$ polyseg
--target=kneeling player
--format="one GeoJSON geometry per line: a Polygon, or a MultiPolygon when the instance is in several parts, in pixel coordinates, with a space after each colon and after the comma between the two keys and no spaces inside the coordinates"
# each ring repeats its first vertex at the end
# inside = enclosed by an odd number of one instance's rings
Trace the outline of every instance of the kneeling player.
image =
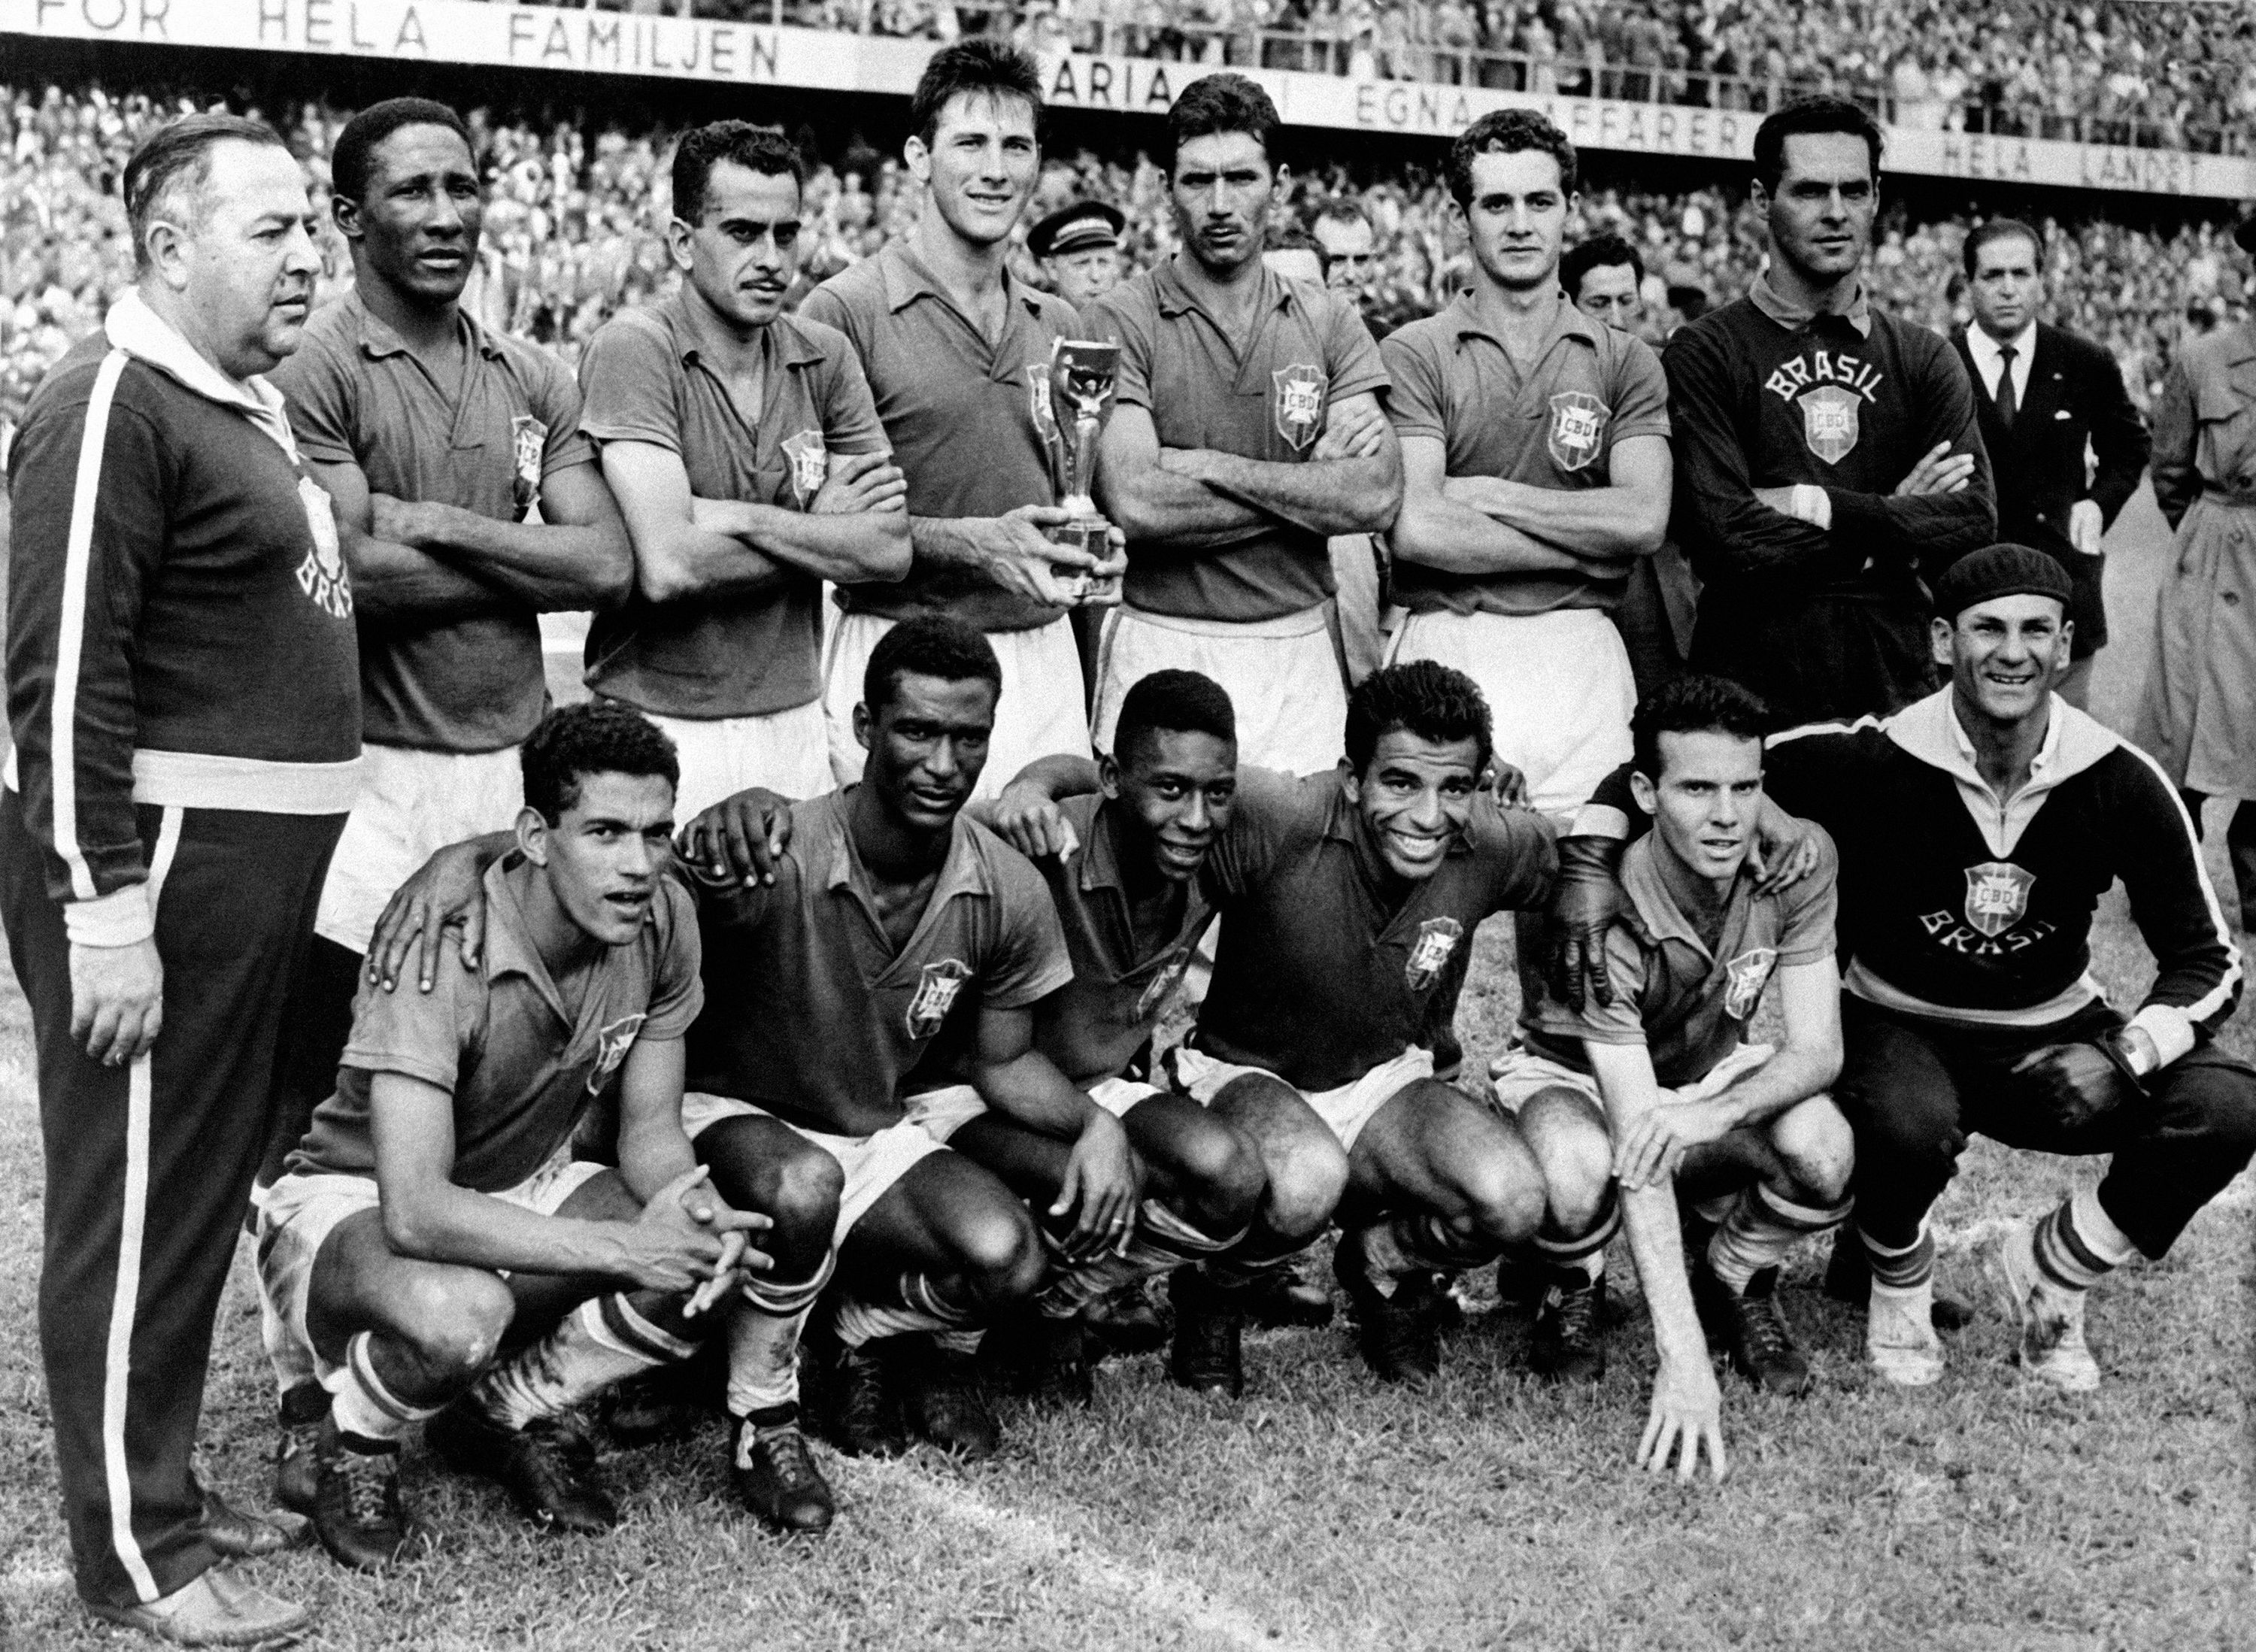
{"type": "Polygon", "coordinates": [[[432,991],[396,993],[364,985],[335,1094],[322,1104],[260,1213],[260,1284],[300,1358],[309,1348],[328,1399],[314,1448],[284,1489],[339,1561],[375,1569],[420,1545],[420,1532],[397,1491],[397,1444],[409,1424],[425,1418],[441,1456],[497,1479],[540,1525],[601,1531],[617,1517],[575,1446],[569,1412],[610,1384],[693,1352],[698,1310],[740,1276],[745,1234],[767,1220],[731,1210],[708,1189],[680,1125],[685,1034],[701,1001],[697,930],[690,900],[666,879],[676,760],[664,737],[631,711],[582,705],[552,714],[525,743],[517,854],[485,873],[486,943],[480,969],[441,955],[432,991]],[[572,1138],[583,1113],[614,1091],[619,1112],[618,1168],[574,1159],[572,1138]],[[541,1340],[496,1365],[497,1351],[531,1334],[541,1340]]]}
{"type": "MultiPolygon", "coordinates": [[[[1299,781],[1263,769],[1243,768],[1231,824],[1209,854],[1202,880],[1223,917],[1211,985],[1191,1039],[1167,1061],[1174,1086],[1253,1137],[1261,1152],[1268,1183],[1255,1232],[1230,1254],[1176,1276],[1173,1375],[1188,1387],[1242,1390],[1241,1331],[1265,1275],[1322,1228],[1336,1202],[1346,1232],[1336,1258],[1371,1368],[1390,1380],[1424,1378],[1438,1369],[1443,1275],[1478,1264],[1533,1234],[1545,1209],[1542,1174],[1515,1126],[1449,1084],[1460,1057],[1452,1022],[1476,926],[1491,914],[1540,902],[1556,869],[1552,828],[1540,815],[1498,808],[1480,783],[1491,757],[1487,705],[1463,674],[1425,660],[1376,672],[1350,695],[1343,766],[1299,781]]],[[[1054,783],[1030,773],[1027,795],[1005,804],[1027,808],[1054,783]]]]}
{"type": "MultiPolygon", "coordinates": [[[[1696,1297],[1744,1374],[1764,1388],[1798,1394],[1808,1386],[1808,1366],[1794,1345],[1774,1295],[1779,1264],[1788,1246],[1841,1222],[1854,1152],[1848,1124],[1823,1091],[1842,1064],[1831,843],[1814,829],[1818,867],[1780,893],[1766,893],[1752,851],[1762,793],[1765,708],[1744,688],[1720,678],[1688,675],[1663,685],[1635,714],[1632,788],[1654,829],[1627,851],[1619,876],[1633,918],[1606,938],[1611,1004],[1590,995],[1577,1012],[1547,996],[1524,1014],[1520,1045],[1495,1063],[1495,1084],[1544,1167],[1553,1223],[1570,1233],[1594,1227],[1618,1175],[1623,1220],[1652,1315],[1661,1361],[1639,1461],[1660,1469],[1681,1433],[1680,1474],[1690,1478],[1704,1438],[1717,1477],[1724,1472],[1717,1389],[1694,1307],[1696,1297]],[[1779,1048],[1745,1041],[1746,1028],[1774,974],[1780,985],[1786,1034],[1779,1048]],[[1688,1292],[1676,1217],[1679,1193],[1708,1219],[1695,1231],[1710,1233],[1688,1292]]],[[[1544,1305],[1562,1350],[1580,1340],[1594,1376],[1599,1252],[1552,1283],[1544,1305]]]]}
{"type": "MultiPolygon", "coordinates": [[[[905,1387],[912,1421],[928,1440],[970,1457],[991,1453],[998,1440],[971,1363],[983,1326],[1033,1295],[1044,1275],[1042,1245],[1020,1200],[991,1171],[941,1144],[969,1117],[987,1110],[1055,1146],[1063,1162],[1054,1213],[1077,1212],[1067,1243],[1076,1255],[1127,1240],[1140,1197],[1135,1159],[1119,1121],[1075,1088],[1034,1043],[1034,1006],[1072,978],[1066,944],[1041,879],[1013,848],[962,814],[983,768],[1002,673],[981,634],[955,619],[924,616],[889,630],[871,653],[855,729],[868,754],[861,782],[789,808],[788,851],[773,859],[771,877],[705,891],[701,907],[709,1006],[693,1033],[687,1126],[724,1193],[756,1175],[778,1140],[813,1143],[836,1160],[842,1185],[835,1228],[840,1290],[835,1426],[840,1444],[854,1453],[892,1453],[906,1444],[895,1393],[905,1387]]],[[[779,1415],[796,1400],[793,1365],[779,1342],[769,1393],[741,1394],[779,1415]]],[[[707,849],[692,848],[701,876],[714,871],[707,849]]]]}
{"type": "MultiPolygon", "coordinates": [[[[1147,674],[1130,688],[1120,708],[1113,752],[1098,763],[1099,792],[1066,798],[1040,821],[1003,815],[1008,834],[1035,858],[1063,924],[1075,978],[1036,1007],[1036,1045],[1103,1109],[1121,1119],[1147,1180],[1135,1228],[1124,1246],[1080,1244],[1045,1225],[1058,1262],[1034,1303],[1035,1314],[1005,1338],[1020,1387],[1048,1387],[1086,1403],[1090,1356],[1084,1318],[1094,1303],[1239,1242],[1256,1216],[1266,1181],[1257,1145],[1223,1117],[1132,1075],[1211,921],[1214,910],[1197,882],[1209,851],[1230,819],[1237,778],[1235,717],[1227,693],[1202,674],[1171,670],[1147,674]]],[[[1069,1203],[1071,1168],[1064,1143],[983,1110],[948,1137],[951,1146],[994,1169],[1040,1209],[1069,1203]]]]}

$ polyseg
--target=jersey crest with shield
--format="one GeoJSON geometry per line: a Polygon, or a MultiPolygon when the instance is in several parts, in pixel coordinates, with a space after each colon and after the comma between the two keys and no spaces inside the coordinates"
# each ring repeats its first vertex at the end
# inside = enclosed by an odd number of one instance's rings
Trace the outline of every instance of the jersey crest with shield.
{"type": "Polygon", "coordinates": [[[1576,472],[1589,467],[1598,456],[1611,409],[1596,397],[1584,392],[1569,392],[1550,397],[1551,420],[1547,445],[1555,463],[1563,471],[1576,472]]]}
{"type": "Polygon", "coordinates": [[[1812,453],[1828,464],[1838,464],[1856,447],[1860,433],[1860,398],[1853,392],[1837,385],[1823,385],[1808,392],[1798,399],[1804,417],[1805,442],[1812,453]]]}
{"type": "Polygon", "coordinates": [[[1724,1012],[1732,1020],[1745,1021],[1758,1005],[1778,955],[1775,948],[1764,947],[1753,949],[1727,962],[1724,1012]]]}
{"type": "Polygon", "coordinates": [[[1405,973],[1408,988],[1414,992],[1424,992],[1435,984],[1454,953],[1463,933],[1463,926],[1455,918],[1439,917],[1423,921],[1407,958],[1405,973]]]}
{"type": "Polygon", "coordinates": [[[934,1036],[941,1027],[962,985],[971,974],[969,965],[958,959],[948,958],[924,964],[917,988],[905,1013],[907,1029],[913,1038],[921,1040],[934,1036]]]}
{"type": "Polygon", "coordinates": [[[821,490],[827,477],[828,455],[821,431],[807,428],[794,434],[781,443],[781,448],[790,462],[793,487],[800,506],[804,510],[821,490]]]}
{"type": "Polygon", "coordinates": [[[1967,924],[1985,936],[1996,937],[2024,917],[2035,877],[2032,873],[2009,862],[1983,863],[1966,869],[1967,893],[1963,910],[1967,924]]]}
{"type": "Polygon", "coordinates": [[[598,1030],[596,1058],[587,1081],[587,1090],[592,1095],[600,1091],[605,1079],[621,1066],[647,1017],[645,1013],[636,1013],[617,1019],[598,1030]]]}
{"type": "Polygon", "coordinates": [[[542,420],[528,413],[511,417],[512,463],[512,500],[517,518],[521,521],[538,500],[547,431],[542,420]]]}
{"type": "Polygon", "coordinates": [[[1273,371],[1275,428],[1296,451],[1305,449],[1315,439],[1322,426],[1327,384],[1322,369],[1313,364],[1299,364],[1273,371]]]}

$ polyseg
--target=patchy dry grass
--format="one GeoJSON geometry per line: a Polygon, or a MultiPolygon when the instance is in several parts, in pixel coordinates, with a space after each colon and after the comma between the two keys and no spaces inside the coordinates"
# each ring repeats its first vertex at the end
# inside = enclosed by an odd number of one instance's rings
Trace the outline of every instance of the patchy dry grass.
{"type": "MultiPolygon", "coordinates": [[[[1787,1298],[1818,1370],[1816,1392],[1799,1402],[1759,1399],[1726,1380],[1731,1479],[1685,1491],[1630,1467],[1652,1357],[1640,1311],[1613,1333],[1613,1372],[1594,1393],[1560,1394],[1523,1375],[1524,1325],[1510,1314],[1477,1313],[1451,1343],[1443,1381],[1416,1400],[1378,1389],[1337,1331],[1256,1338],[1247,1398],[1223,1403],[1174,1390],[1153,1359],[1107,1366],[1090,1415],[1009,1414],[1011,1446],[998,1462],[969,1470],[922,1452],[890,1465],[829,1459],[846,1503],[837,1534],[818,1546],[763,1537],[730,1503],[717,1428],[690,1446],[613,1455],[607,1465],[628,1516],[600,1542],[535,1539],[497,1496],[410,1454],[412,1489],[448,1538],[437,1557],[377,1582],[301,1553],[258,1566],[260,1582],[319,1605],[321,1648],[1267,1648],[1463,1652],[1469,1648],[1943,1648],[1949,1652],[2240,1648],[2256,1642],[2248,1589],[2249,1184],[2245,1178],[2196,1221],[2169,1260],[2111,1279],[2095,1301],[2092,1337],[2109,1378],[2098,1394],[2070,1400],[2022,1382],[1994,1315],[1954,1339],[1946,1381],[1922,1395],[1879,1389],[1859,1366],[1859,1322],[1816,1294],[1817,1255],[1799,1258],[1787,1298]]],[[[22,1003],[0,999],[0,1321],[15,1328],[0,1345],[0,1644],[67,1652],[125,1642],[79,1613],[67,1583],[32,1319],[39,1232],[39,1152],[22,1003]]],[[[271,1406],[248,1268],[240,1262],[224,1315],[206,1415],[204,1459],[229,1493],[261,1500],[271,1406]]],[[[1997,1218],[2043,1208],[2096,1166],[1978,1147],[1939,1210],[1945,1284],[1977,1294],[1969,1245],[1997,1218]]],[[[1502,939],[1490,927],[1464,1005],[1471,1066],[1497,1046],[1515,1006],[1502,939]]],[[[2136,993],[2149,968],[2116,902],[2107,910],[2098,966],[2121,995],[2136,993]]],[[[2245,1054],[2256,1046],[2256,1018],[2245,1009],[2228,1037],[2245,1054]]],[[[2125,613],[2126,655],[2145,615],[2125,613]]]]}

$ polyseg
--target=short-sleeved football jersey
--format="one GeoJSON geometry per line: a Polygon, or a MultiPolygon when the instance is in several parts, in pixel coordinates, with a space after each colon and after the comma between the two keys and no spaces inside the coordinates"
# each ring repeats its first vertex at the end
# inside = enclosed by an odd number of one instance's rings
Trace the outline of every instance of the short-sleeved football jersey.
{"type": "Polygon", "coordinates": [[[287,1167],[294,1173],[373,1175],[377,1166],[370,1112],[372,1081],[377,1074],[396,1073],[437,1085],[455,1097],[455,1184],[479,1192],[499,1192],[525,1180],[550,1157],[591,1107],[614,1105],[619,1070],[637,1040],[660,1041],[684,1037],[701,1005],[699,935],[693,900],[680,886],[662,879],[651,917],[631,942],[604,950],[571,999],[560,991],[527,932],[519,892],[541,873],[511,853],[484,874],[488,932],[480,966],[466,970],[453,947],[443,950],[432,992],[391,991],[363,981],[335,1094],[321,1104],[287,1167]]]}
{"type": "Polygon", "coordinates": [[[1264,1068],[1308,1092],[1344,1085],[1414,1046],[1433,1049],[1437,1074],[1450,1076],[1462,1058],[1453,1019],[1477,924],[1496,912],[1533,906],[1547,898],[1558,868],[1554,830],[1547,819],[1528,811],[1499,809],[1485,794],[1432,878],[1399,888],[1336,771],[1298,780],[1243,765],[1231,824],[1211,854],[1202,877],[1223,916],[1212,980],[1193,1039],[1196,1048],[1222,1060],[1264,1068]]]}
{"type": "Polygon", "coordinates": [[[1589,1072],[1583,1042],[1647,1046],[1657,1083],[1670,1089],[1697,1083],[1744,1041],[1748,1024],[1776,970],[1821,961],[1836,950],[1838,858],[1830,838],[1813,825],[1821,858],[1815,871],[1775,895],[1758,893],[1759,874],[1744,867],[1729,895],[1716,943],[1710,947],[1669,893],[1656,860],[1662,851],[1657,834],[1647,833],[1627,850],[1619,876],[1638,925],[1617,924],[1607,935],[1606,964],[1616,998],[1610,1006],[1589,998],[1579,1013],[1546,995],[1522,1014],[1521,1036],[1530,1049],[1562,1064],[1589,1072]]]}
{"type": "MultiPolygon", "coordinates": [[[[595,460],[580,430],[581,399],[570,374],[551,353],[456,315],[463,368],[458,383],[443,386],[391,328],[370,312],[356,291],[320,310],[307,325],[302,345],[269,376],[283,394],[301,454],[314,462],[356,465],[372,491],[406,501],[442,503],[498,521],[522,521],[552,475],[595,460]]],[[[498,751],[524,740],[546,710],[546,679],[537,614],[531,604],[512,604],[507,611],[459,618],[359,617],[364,738],[380,745],[455,752],[498,751]]]]}
{"type": "MultiPolygon", "coordinates": [[[[1143,272],[1090,305],[1083,318],[1090,336],[1122,345],[1116,401],[1148,410],[1163,448],[1212,450],[1274,464],[1305,462],[1322,436],[1332,404],[1357,394],[1384,391],[1388,380],[1378,351],[1354,305],[1321,287],[1262,272],[1251,338],[1237,338],[1197,300],[1169,260],[1143,272]]],[[[1181,549],[1156,540],[1130,540],[1124,602],[1148,613],[1242,623],[1273,618],[1316,607],[1336,589],[1325,538],[1280,522],[1252,527],[1236,541],[1181,549]]]]}
{"type": "Polygon", "coordinates": [[[746,1100],[811,1130],[863,1136],[900,1121],[906,1084],[954,1013],[1028,1007],[1071,978],[1067,947],[1040,874],[1001,837],[961,817],[927,907],[907,942],[897,951],[886,936],[847,825],[855,787],[795,804],[790,849],[777,865],[776,882],[701,894],[708,1007],[689,1037],[690,1088],[746,1100]]]}
{"type": "Polygon", "coordinates": [[[1115,809],[1097,793],[1061,799],[1058,807],[1078,837],[1079,847],[1070,856],[1045,858],[1034,863],[1047,885],[1064,932],[1073,969],[1072,982],[1044,1002],[1038,1016],[1037,1045],[1068,1077],[1083,1084],[1119,1075],[1149,1039],[1171,989],[1181,981],[1213,916],[1213,907],[1197,881],[1188,886],[1181,923],[1156,950],[1138,947],[1121,861],[1115,809]]]}
{"type": "MultiPolygon", "coordinates": [[[[1562,300],[1543,352],[1525,374],[1467,298],[1390,335],[1379,348],[1391,383],[1385,401],[1399,435],[1430,437],[1445,444],[1447,476],[1500,477],[1537,487],[1571,491],[1611,485],[1611,456],[1618,442],[1639,436],[1668,437],[1667,385],[1654,352],[1640,340],[1593,322],[1562,300]]],[[[1414,612],[1529,614],[1573,607],[1612,607],[1626,590],[1627,578],[1554,573],[1456,575],[1397,558],[1390,586],[1394,598],[1414,612]]]]}
{"type": "MultiPolygon", "coordinates": [[[[597,442],[644,441],[680,455],[694,497],[807,511],[825,482],[829,456],[887,451],[865,381],[848,341],[833,328],[783,314],[761,331],[764,365],[762,406],[750,410],[738,404],[725,378],[709,364],[711,323],[683,290],[659,305],[617,315],[596,334],[582,359],[582,429],[597,442]]],[[[618,608],[596,615],[587,642],[587,683],[596,693],[662,716],[701,719],[761,716],[807,704],[820,697],[821,579],[792,568],[772,589],[652,604],[638,592],[618,608]]]]}

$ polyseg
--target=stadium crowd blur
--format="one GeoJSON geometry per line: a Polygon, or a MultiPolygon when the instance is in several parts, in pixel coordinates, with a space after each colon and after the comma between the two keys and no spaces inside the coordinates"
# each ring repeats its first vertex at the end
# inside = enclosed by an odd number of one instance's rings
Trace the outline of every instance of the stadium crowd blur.
{"type": "Polygon", "coordinates": [[[2001,0],[1978,6],[1934,0],[976,0],[951,6],[931,0],[549,0],[573,7],[806,25],[943,41],[981,28],[1010,27],[1036,53],[1077,51],[1254,67],[1764,111],[1797,92],[1823,91],[1861,101],[1890,124],[2245,153],[2256,109],[2256,11],[2223,0],[2001,0]]]}
{"type": "MultiPolygon", "coordinates": [[[[471,298],[486,321],[547,344],[570,361],[608,314],[652,297],[672,280],[663,246],[667,134],[511,124],[473,114],[492,180],[482,268],[471,298]]],[[[94,325],[130,278],[130,255],[115,181],[137,135],[192,105],[136,95],[0,84],[0,425],[15,418],[46,367],[94,325]]],[[[2148,401],[2186,330],[2204,331],[2240,312],[2245,293],[2228,227],[2196,222],[2165,237],[2103,222],[2050,229],[2050,286],[2055,320],[2109,345],[2138,401],[2148,401]]],[[[1671,196],[1590,189],[1569,238],[1617,232],[1639,249],[1647,265],[1648,325],[1659,337],[1688,309],[1738,297],[1763,264],[1762,232],[1741,198],[1710,189],[1671,196]]],[[[1411,176],[1360,190],[1381,255],[1370,313],[1398,323],[1444,304],[1469,267],[1437,179],[1411,176]]],[[[864,148],[830,158],[819,166],[807,199],[814,245],[802,275],[809,286],[870,253],[915,220],[914,186],[898,159],[864,148]]],[[[1958,257],[1964,222],[1907,223],[1899,211],[1879,235],[1869,279],[1879,302],[1941,329],[1966,316],[1958,257]]],[[[1107,199],[1127,213],[1126,264],[1139,268],[1172,250],[1158,171],[1145,160],[1130,167],[1085,155],[1051,160],[1030,222],[1079,197],[1107,199]]],[[[268,109],[320,180],[347,112],[308,103],[294,110],[268,109]]],[[[1305,223],[1347,187],[1342,177],[1300,177],[1288,213],[1305,223]]],[[[334,239],[325,247],[329,294],[350,279],[350,263],[334,239]]],[[[1021,251],[1020,273],[1040,284],[1042,272],[1021,251]]]]}

